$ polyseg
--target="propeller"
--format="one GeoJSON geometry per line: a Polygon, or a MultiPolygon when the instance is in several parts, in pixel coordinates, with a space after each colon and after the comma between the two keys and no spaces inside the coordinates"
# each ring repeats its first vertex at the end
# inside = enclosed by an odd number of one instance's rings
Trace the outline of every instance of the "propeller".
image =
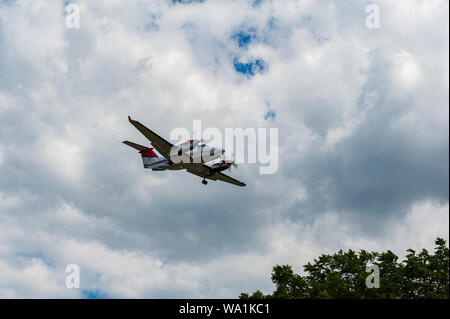
{"type": "Polygon", "coordinates": [[[234,167],[236,169],[238,168],[238,164],[236,164],[235,159],[235,157],[233,153],[232,155],[232,159],[230,165],[228,169],[229,170],[231,171],[231,167],[234,167]]]}
{"type": "Polygon", "coordinates": [[[227,160],[225,156],[225,150],[223,150],[220,155],[220,159],[219,157],[220,162],[218,163],[224,163],[229,165],[229,168],[228,166],[227,170],[231,170],[231,167],[238,168],[238,164],[236,163],[234,154],[232,152],[231,154],[232,160],[227,160]]]}

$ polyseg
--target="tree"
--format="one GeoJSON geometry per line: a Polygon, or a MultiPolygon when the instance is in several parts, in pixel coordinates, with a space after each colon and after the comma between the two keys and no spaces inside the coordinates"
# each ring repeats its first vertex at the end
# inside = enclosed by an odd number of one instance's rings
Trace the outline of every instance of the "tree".
{"type": "Polygon", "coordinates": [[[290,265],[277,265],[273,267],[271,279],[276,286],[275,292],[265,296],[259,289],[251,295],[244,293],[240,294],[240,299],[283,298],[297,299],[302,298],[385,298],[449,298],[449,250],[444,239],[438,238],[434,241],[436,245],[434,255],[424,249],[418,253],[413,250],[409,249],[405,259],[400,263],[397,256],[391,251],[381,252],[369,252],[362,250],[358,253],[352,250],[345,252],[341,250],[337,253],[332,255],[322,255],[317,259],[303,267],[306,274],[302,276],[294,273],[290,265]],[[367,288],[366,279],[369,274],[366,270],[367,265],[375,265],[379,267],[380,283],[380,288],[367,288]]]}

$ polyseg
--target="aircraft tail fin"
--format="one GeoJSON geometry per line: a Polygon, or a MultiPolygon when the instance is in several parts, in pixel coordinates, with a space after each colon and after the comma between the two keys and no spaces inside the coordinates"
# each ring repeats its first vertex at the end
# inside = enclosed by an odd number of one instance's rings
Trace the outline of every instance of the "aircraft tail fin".
{"type": "Polygon", "coordinates": [[[153,150],[153,148],[151,148],[144,146],[128,141],[124,141],[123,143],[129,146],[138,150],[141,155],[144,167],[145,168],[149,168],[154,165],[157,160],[158,162],[158,157],[153,150]]]}
{"type": "Polygon", "coordinates": [[[141,154],[141,155],[143,159],[146,158],[158,158],[158,156],[154,153],[153,148],[147,148],[146,150],[142,150],[138,152],[141,154]]]}

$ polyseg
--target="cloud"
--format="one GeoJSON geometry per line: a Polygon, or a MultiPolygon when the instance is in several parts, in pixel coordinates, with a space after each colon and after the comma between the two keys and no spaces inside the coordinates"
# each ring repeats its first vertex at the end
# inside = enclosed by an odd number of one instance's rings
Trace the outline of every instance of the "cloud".
{"type": "Polygon", "coordinates": [[[282,1],[209,1],[188,3],[127,1],[95,2],[78,0],[81,10],[80,29],[66,29],[62,1],[0,1],[0,297],[23,297],[237,297],[240,292],[261,289],[269,293],[273,288],[269,277],[272,265],[290,262],[298,272],[301,265],[323,253],[344,249],[391,249],[400,254],[408,248],[432,247],[435,236],[448,237],[448,27],[448,1],[379,1],[381,29],[365,28],[365,2],[282,1]],[[279,131],[279,169],[275,175],[259,175],[257,165],[247,164],[230,174],[248,183],[244,189],[217,182],[204,187],[197,177],[177,172],[147,172],[137,153],[119,143],[126,138],[145,145],[148,141],[125,120],[129,114],[168,139],[172,127],[192,128],[192,120],[202,119],[202,127],[277,127],[279,131]],[[81,267],[81,289],[65,289],[65,265],[74,263],[81,267]]]}

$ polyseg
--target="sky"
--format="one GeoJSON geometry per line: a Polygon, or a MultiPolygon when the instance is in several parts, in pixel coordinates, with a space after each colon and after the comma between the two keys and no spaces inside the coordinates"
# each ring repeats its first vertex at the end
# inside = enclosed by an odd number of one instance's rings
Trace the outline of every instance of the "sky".
{"type": "Polygon", "coordinates": [[[0,298],[237,298],[241,292],[274,291],[270,273],[275,264],[290,264],[296,272],[302,273],[302,266],[320,255],[350,249],[389,250],[403,257],[407,249],[433,249],[435,237],[449,238],[449,4],[447,0],[251,1],[110,0],[106,1],[0,0],[0,298]],[[143,169],[139,154],[121,143],[124,139],[148,145],[146,139],[127,122],[128,114],[167,139],[174,127],[191,128],[194,120],[201,120],[203,128],[278,128],[278,169],[274,175],[260,175],[258,164],[243,164],[228,174],[247,183],[245,189],[213,180],[205,187],[197,176],[180,172],[155,172],[143,169]],[[65,5],[72,3],[80,6],[80,28],[66,27],[65,5]],[[66,268],[71,263],[80,268],[80,288],[66,289],[66,268]],[[366,24],[369,3],[379,7],[379,28],[369,28],[366,24]]]}

